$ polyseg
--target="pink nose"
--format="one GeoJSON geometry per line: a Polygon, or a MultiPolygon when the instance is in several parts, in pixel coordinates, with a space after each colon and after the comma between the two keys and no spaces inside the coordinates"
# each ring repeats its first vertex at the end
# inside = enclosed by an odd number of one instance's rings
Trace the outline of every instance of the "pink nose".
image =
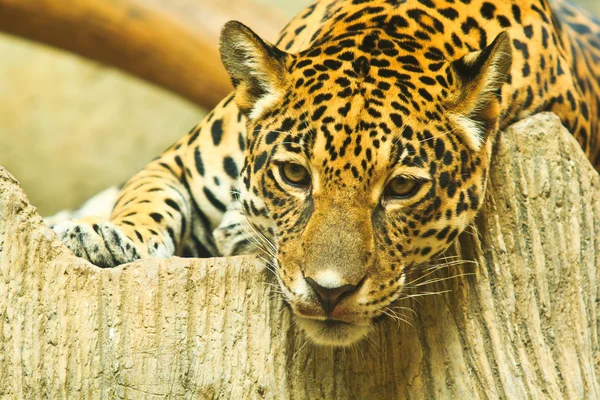
{"type": "Polygon", "coordinates": [[[328,315],[332,313],[335,308],[344,297],[346,297],[355,291],[359,287],[354,285],[348,284],[333,288],[327,288],[320,285],[311,278],[307,277],[305,279],[315,292],[324,310],[328,315]]]}

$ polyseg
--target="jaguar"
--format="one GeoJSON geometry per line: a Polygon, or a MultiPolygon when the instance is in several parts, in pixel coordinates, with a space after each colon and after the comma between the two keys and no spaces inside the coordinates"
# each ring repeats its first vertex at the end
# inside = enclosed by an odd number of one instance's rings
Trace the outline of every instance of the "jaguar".
{"type": "Polygon", "coordinates": [[[299,326],[315,344],[347,347],[364,337],[386,309],[404,292],[409,272],[443,252],[474,219],[483,202],[495,137],[509,124],[545,110],[557,114],[597,169],[600,164],[599,148],[600,72],[600,24],[587,12],[560,0],[316,0],[285,27],[276,43],[268,43],[240,22],[230,21],[222,29],[219,52],[235,89],[203,121],[123,185],[109,219],[90,217],[54,225],[55,234],[77,255],[104,269],[147,257],[205,257],[260,253],[272,269],[299,326]]]}

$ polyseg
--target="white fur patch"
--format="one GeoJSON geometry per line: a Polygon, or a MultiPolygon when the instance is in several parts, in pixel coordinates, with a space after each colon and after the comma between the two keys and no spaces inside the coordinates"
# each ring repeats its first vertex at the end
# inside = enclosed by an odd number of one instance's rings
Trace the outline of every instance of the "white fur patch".
{"type": "Polygon", "coordinates": [[[327,288],[337,288],[342,286],[346,284],[343,280],[341,276],[335,272],[330,270],[327,270],[320,272],[313,277],[311,277],[316,283],[322,287],[327,288]]]}
{"type": "Polygon", "coordinates": [[[456,114],[452,116],[455,122],[462,127],[465,133],[465,139],[467,143],[470,147],[476,151],[480,150],[483,143],[483,136],[484,132],[483,128],[480,123],[470,118],[460,115],[456,114]]]}
{"type": "Polygon", "coordinates": [[[249,119],[255,119],[261,115],[266,109],[270,107],[278,101],[281,97],[280,93],[272,90],[256,101],[249,115],[249,119]]]}

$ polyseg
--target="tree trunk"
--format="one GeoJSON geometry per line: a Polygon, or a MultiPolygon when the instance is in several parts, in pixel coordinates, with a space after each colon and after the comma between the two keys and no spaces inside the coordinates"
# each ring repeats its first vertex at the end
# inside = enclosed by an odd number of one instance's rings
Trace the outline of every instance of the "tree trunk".
{"type": "Polygon", "coordinates": [[[599,330],[600,179],[572,137],[553,114],[541,114],[514,125],[499,137],[495,152],[488,195],[484,207],[472,229],[460,236],[455,246],[447,252],[446,268],[421,279],[420,294],[399,303],[394,312],[407,323],[384,318],[364,342],[348,350],[312,346],[294,325],[289,310],[269,284],[271,278],[255,258],[148,260],[105,271],[69,254],[46,227],[9,173],[0,169],[0,397],[5,398],[209,398],[370,398],[510,398],[598,398],[600,365],[599,330]]]}

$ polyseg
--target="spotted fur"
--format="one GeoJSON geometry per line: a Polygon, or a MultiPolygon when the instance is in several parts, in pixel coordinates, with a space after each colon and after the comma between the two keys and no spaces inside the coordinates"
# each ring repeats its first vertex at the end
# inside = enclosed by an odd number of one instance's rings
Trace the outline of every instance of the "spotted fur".
{"type": "Polygon", "coordinates": [[[144,257],[177,255],[198,257],[263,252],[274,268],[284,294],[299,323],[317,344],[347,345],[366,335],[372,323],[402,292],[408,271],[447,248],[474,218],[484,197],[493,142],[499,131],[511,123],[541,111],[554,111],[576,138],[592,164],[599,166],[600,25],[588,14],[561,1],[531,0],[318,0],[285,27],[276,45],[268,44],[238,21],[226,24],[221,37],[221,55],[236,89],[194,129],[130,180],[122,190],[109,222],[83,220],[56,225],[55,230],[74,252],[105,268],[144,257]],[[290,163],[303,167],[310,176],[309,184],[293,185],[280,167],[290,163]],[[416,184],[410,196],[391,195],[388,188],[395,177],[416,184]]]}

